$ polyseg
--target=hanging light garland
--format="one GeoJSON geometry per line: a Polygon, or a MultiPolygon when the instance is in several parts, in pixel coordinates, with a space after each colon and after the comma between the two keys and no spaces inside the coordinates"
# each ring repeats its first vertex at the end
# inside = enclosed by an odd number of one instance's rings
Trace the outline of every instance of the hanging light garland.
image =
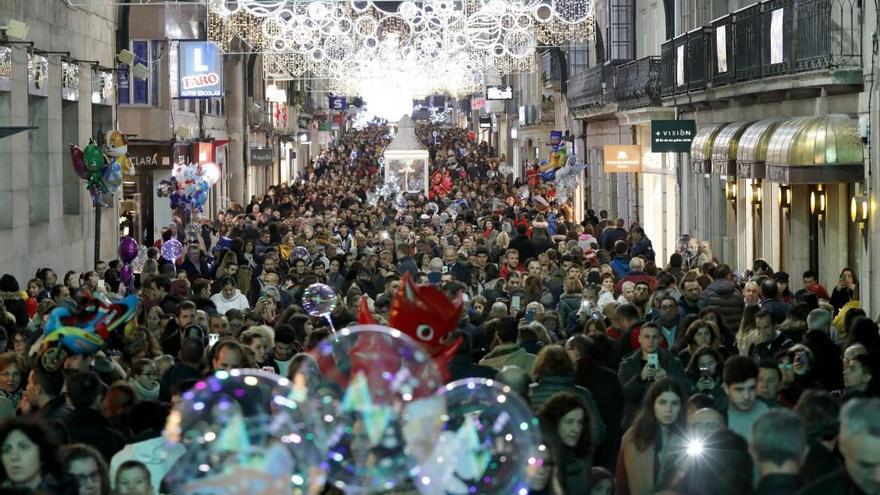
{"type": "Polygon", "coordinates": [[[237,37],[255,52],[265,54],[264,71],[273,78],[296,79],[306,74],[331,80],[331,90],[357,92],[360,86],[394,78],[399,86],[420,95],[443,91],[456,95],[481,89],[484,71],[490,70],[505,74],[530,69],[537,46],[556,46],[576,41],[588,42],[593,38],[594,12],[593,0],[429,0],[400,2],[396,10],[391,13],[370,0],[326,1],[278,0],[208,0],[208,36],[225,51],[231,51],[232,41],[237,37]]]}

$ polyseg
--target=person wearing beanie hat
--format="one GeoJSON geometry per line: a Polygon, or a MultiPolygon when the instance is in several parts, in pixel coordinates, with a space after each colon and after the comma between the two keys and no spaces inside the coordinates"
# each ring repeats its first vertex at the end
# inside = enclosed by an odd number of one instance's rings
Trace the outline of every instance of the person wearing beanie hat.
{"type": "Polygon", "coordinates": [[[28,325],[28,317],[25,302],[27,296],[21,290],[18,282],[16,278],[10,274],[4,274],[0,279],[0,298],[4,302],[7,311],[11,313],[15,317],[17,326],[22,327],[28,325]]]}

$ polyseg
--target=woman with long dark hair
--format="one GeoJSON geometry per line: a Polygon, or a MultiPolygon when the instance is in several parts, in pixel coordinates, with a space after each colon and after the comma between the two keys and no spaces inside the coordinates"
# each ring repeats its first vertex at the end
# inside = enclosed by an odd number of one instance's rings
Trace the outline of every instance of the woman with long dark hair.
{"type": "Polygon", "coordinates": [[[590,416],[587,405],[581,396],[568,392],[561,392],[552,396],[541,408],[538,412],[545,438],[552,447],[556,469],[555,473],[564,494],[582,493],[590,484],[590,473],[592,465],[592,454],[595,447],[591,434],[590,416]]]}
{"type": "Polygon", "coordinates": [[[634,423],[623,436],[616,470],[615,493],[619,495],[647,495],[667,485],[684,450],[686,421],[686,403],[687,397],[679,384],[672,379],[663,378],[652,385],[646,394],[640,411],[634,423]]]}
{"type": "Polygon", "coordinates": [[[64,476],[61,464],[58,457],[59,444],[47,427],[41,422],[30,419],[12,418],[0,424],[0,446],[2,446],[2,462],[0,462],[0,478],[3,488],[10,488],[18,490],[29,490],[35,493],[53,493],[61,495],[78,495],[78,483],[64,476]]]}

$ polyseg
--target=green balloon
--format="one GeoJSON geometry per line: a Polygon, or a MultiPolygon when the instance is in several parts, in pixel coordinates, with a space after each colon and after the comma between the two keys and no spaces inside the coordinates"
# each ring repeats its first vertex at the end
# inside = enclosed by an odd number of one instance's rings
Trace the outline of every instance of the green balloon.
{"type": "Polygon", "coordinates": [[[105,158],[101,150],[94,142],[90,142],[83,151],[85,168],[92,172],[99,172],[103,170],[105,163],[105,158]]]}

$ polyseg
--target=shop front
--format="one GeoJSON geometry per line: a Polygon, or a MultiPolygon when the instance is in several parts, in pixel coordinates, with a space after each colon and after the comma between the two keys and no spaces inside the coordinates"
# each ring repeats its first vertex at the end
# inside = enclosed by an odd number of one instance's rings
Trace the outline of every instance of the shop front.
{"type": "Polygon", "coordinates": [[[170,175],[174,164],[179,158],[188,156],[188,145],[177,145],[172,141],[160,141],[130,140],[128,146],[128,155],[134,165],[135,175],[124,178],[122,197],[120,203],[120,234],[133,236],[139,243],[149,245],[159,238],[162,227],[167,226],[171,219],[171,213],[167,198],[159,198],[156,193],[156,187],[160,181],[170,175]]]}

